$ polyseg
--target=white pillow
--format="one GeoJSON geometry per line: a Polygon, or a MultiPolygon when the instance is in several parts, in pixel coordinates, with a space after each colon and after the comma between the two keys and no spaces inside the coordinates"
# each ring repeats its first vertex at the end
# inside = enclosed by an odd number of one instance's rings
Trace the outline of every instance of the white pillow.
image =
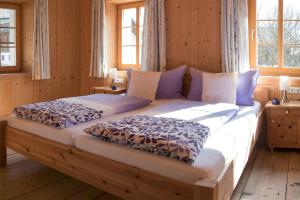
{"type": "Polygon", "coordinates": [[[202,73],[203,80],[203,84],[202,101],[210,102],[215,103],[228,103],[235,104],[236,102],[236,94],[238,79],[238,74],[236,73],[202,73]]]}
{"type": "Polygon", "coordinates": [[[153,100],[155,97],[159,82],[160,78],[161,72],[144,72],[131,70],[131,76],[127,94],[129,96],[133,96],[151,100],[153,100]]]}

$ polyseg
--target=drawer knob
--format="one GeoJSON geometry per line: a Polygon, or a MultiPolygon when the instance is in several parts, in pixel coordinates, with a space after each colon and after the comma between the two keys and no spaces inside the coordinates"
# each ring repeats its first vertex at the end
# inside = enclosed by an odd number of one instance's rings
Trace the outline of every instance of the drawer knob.
{"type": "Polygon", "coordinates": [[[270,121],[273,123],[275,123],[275,120],[270,121]]]}
{"type": "Polygon", "coordinates": [[[286,110],[285,113],[287,116],[289,114],[289,110],[286,110]]]}
{"type": "Polygon", "coordinates": [[[292,127],[292,125],[289,125],[289,129],[293,128],[292,127]]]}
{"type": "Polygon", "coordinates": [[[281,139],[285,138],[283,137],[285,136],[280,136],[281,139]]]}

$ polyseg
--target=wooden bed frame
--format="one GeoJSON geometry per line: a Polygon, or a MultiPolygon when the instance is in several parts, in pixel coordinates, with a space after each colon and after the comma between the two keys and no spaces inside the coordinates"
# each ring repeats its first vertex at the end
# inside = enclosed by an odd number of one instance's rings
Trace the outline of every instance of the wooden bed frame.
{"type": "MultiPolygon", "coordinates": [[[[54,142],[18,129],[7,126],[5,119],[0,121],[0,166],[6,166],[6,147],[29,157],[63,173],[78,179],[124,199],[136,200],[145,199],[151,199],[165,200],[169,199],[176,200],[213,200],[230,199],[236,185],[234,182],[234,169],[235,165],[233,161],[224,168],[222,172],[216,180],[205,180],[201,179],[193,184],[189,184],[156,174],[131,166],[80,150],[74,147],[54,142]]],[[[252,139],[250,152],[253,149],[258,139],[263,127],[263,111],[258,116],[259,120],[257,126],[256,133],[252,139]]]]}

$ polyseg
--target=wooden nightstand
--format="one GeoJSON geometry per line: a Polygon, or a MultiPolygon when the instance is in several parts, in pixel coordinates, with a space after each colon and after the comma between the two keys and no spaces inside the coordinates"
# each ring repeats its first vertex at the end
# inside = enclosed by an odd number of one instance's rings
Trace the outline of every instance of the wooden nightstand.
{"type": "Polygon", "coordinates": [[[116,90],[112,90],[111,87],[105,86],[101,87],[93,87],[93,93],[96,94],[117,94],[115,95],[126,93],[126,88],[122,87],[118,87],[116,90]]]}
{"type": "Polygon", "coordinates": [[[295,148],[300,148],[300,101],[292,101],[289,103],[278,105],[273,105],[269,101],[265,106],[267,117],[267,137],[268,145],[273,151],[274,147],[295,148]]]}

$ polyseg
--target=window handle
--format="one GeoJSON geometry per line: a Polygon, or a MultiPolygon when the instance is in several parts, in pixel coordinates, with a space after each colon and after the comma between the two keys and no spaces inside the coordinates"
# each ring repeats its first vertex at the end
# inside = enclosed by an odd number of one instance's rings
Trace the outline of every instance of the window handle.
{"type": "Polygon", "coordinates": [[[253,42],[254,38],[255,34],[254,36],[255,32],[254,29],[251,29],[251,39],[253,42]]]}

